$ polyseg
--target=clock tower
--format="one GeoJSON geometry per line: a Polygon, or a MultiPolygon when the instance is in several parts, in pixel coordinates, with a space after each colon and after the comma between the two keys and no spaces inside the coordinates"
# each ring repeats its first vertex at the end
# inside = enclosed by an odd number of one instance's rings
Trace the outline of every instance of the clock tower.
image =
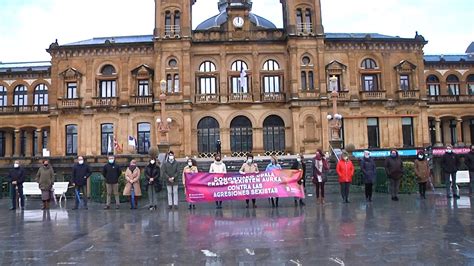
{"type": "Polygon", "coordinates": [[[246,31],[250,30],[250,25],[249,16],[252,6],[252,1],[248,0],[220,0],[218,4],[219,10],[221,12],[226,12],[228,17],[227,22],[227,29],[230,31],[239,31],[241,30],[246,31]]]}

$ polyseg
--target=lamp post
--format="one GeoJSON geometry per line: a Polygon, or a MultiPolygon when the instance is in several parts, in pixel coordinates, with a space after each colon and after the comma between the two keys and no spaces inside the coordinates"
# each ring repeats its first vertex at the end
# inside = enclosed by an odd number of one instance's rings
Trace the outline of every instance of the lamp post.
{"type": "Polygon", "coordinates": [[[172,122],[172,118],[167,118],[166,111],[166,102],[167,98],[166,93],[166,87],[167,83],[165,80],[161,80],[160,83],[161,93],[159,97],[161,109],[160,111],[160,115],[156,120],[158,128],[159,135],[160,137],[158,143],[158,148],[160,152],[167,152],[169,149],[169,144],[168,133],[170,130],[170,126],[168,125],[172,122]]]}
{"type": "Polygon", "coordinates": [[[338,85],[338,78],[334,75],[329,78],[329,82],[331,93],[332,104],[333,106],[332,115],[330,114],[326,115],[329,122],[330,134],[329,133],[330,145],[334,148],[342,148],[342,140],[340,135],[340,131],[342,124],[342,116],[337,111],[337,105],[338,93],[337,89],[338,85]]]}

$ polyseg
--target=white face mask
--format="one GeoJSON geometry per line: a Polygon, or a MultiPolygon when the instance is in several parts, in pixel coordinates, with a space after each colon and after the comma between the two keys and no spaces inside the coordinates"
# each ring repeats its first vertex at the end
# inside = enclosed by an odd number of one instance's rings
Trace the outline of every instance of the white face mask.
{"type": "Polygon", "coordinates": [[[15,163],[14,166],[14,168],[18,168],[19,166],[19,164],[15,163]]]}
{"type": "Polygon", "coordinates": [[[247,159],[247,163],[250,164],[253,162],[253,159],[249,159],[251,158],[247,159]]]}
{"type": "Polygon", "coordinates": [[[452,153],[452,151],[453,150],[449,149],[445,151],[448,153],[452,153]]]}
{"type": "Polygon", "coordinates": [[[188,162],[188,166],[191,167],[193,166],[192,162],[188,162]]]}
{"type": "Polygon", "coordinates": [[[365,154],[364,156],[365,158],[369,158],[371,156],[369,154],[365,154]]]}
{"type": "Polygon", "coordinates": [[[83,160],[79,160],[78,162],[81,166],[84,162],[83,160]]]}
{"type": "Polygon", "coordinates": [[[425,157],[423,155],[419,155],[418,157],[419,159],[423,159],[425,157]]]}
{"type": "Polygon", "coordinates": [[[348,159],[348,157],[343,157],[343,158],[346,162],[348,159]]]}
{"type": "Polygon", "coordinates": [[[151,164],[155,164],[155,160],[151,160],[150,163],[151,164]]]}
{"type": "Polygon", "coordinates": [[[111,164],[115,163],[114,162],[114,161],[115,160],[111,159],[107,161],[111,164]]]}
{"type": "Polygon", "coordinates": [[[174,156],[169,156],[169,160],[172,161],[174,160],[174,156]]]}
{"type": "Polygon", "coordinates": [[[297,158],[297,161],[300,162],[301,162],[301,158],[297,158]]]}

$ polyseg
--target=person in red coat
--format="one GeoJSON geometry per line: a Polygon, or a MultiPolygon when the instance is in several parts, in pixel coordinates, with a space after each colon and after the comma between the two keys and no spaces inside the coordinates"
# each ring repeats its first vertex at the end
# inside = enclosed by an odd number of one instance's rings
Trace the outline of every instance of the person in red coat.
{"type": "Polygon", "coordinates": [[[341,193],[343,200],[344,203],[349,203],[348,197],[349,193],[350,186],[354,172],[354,168],[353,163],[349,160],[349,156],[347,152],[342,153],[342,160],[341,160],[337,163],[336,170],[339,177],[339,181],[341,189],[341,193]]]}

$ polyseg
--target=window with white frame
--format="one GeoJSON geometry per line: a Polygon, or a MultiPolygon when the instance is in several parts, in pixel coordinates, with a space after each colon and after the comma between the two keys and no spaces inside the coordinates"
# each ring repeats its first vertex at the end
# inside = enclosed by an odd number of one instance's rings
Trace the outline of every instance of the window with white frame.
{"type": "Polygon", "coordinates": [[[233,62],[231,66],[231,71],[234,73],[232,73],[230,78],[231,80],[230,85],[231,83],[231,93],[236,94],[245,94],[249,93],[249,89],[248,86],[249,82],[248,75],[247,70],[248,72],[248,67],[246,63],[245,62],[241,60],[236,60],[238,61],[233,62]]]}
{"type": "Polygon", "coordinates": [[[281,93],[281,76],[279,72],[280,68],[280,67],[277,61],[273,60],[268,60],[263,64],[262,74],[263,84],[262,82],[263,88],[263,92],[266,93],[281,93]]]}
{"type": "Polygon", "coordinates": [[[201,95],[216,94],[218,91],[217,81],[216,74],[216,67],[214,63],[210,61],[206,61],[202,63],[201,64],[199,68],[198,79],[198,90],[197,94],[201,95]]]}

